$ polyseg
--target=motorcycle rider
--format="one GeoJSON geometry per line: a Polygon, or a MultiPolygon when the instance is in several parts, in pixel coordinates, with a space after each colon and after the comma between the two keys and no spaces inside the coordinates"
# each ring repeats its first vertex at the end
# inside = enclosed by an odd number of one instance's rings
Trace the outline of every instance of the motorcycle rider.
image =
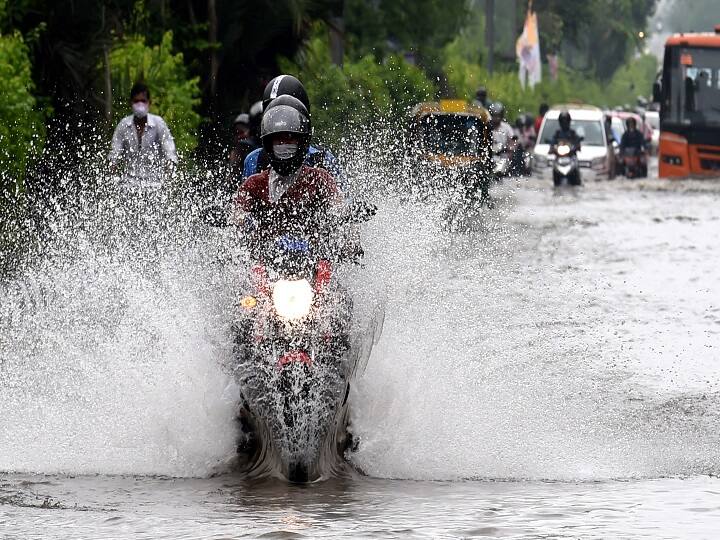
{"type": "Polygon", "coordinates": [[[500,102],[495,102],[490,105],[489,112],[493,138],[493,153],[496,155],[506,154],[511,163],[506,173],[512,175],[522,174],[523,164],[523,151],[519,144],[513,128],[505,120],[505,106],[500,102]]]}
{"type": "Polygon", "coordinates": [[[325,234],[331,232],[332,217],[342,205],[342,197],[333,176],[327,171],[307,164],[307,155],[311,139],[311,122],[305,106],[297,99],[288,95],[283,95],[272,101],[265,110],[261,125],[261,141],[270,166],[248,177],[238,190],[236,204],[241,213],[246,243],[254,257],[261,260],[263,249],[275,239],[287,235],[298,237],[326,240],[325,234]]]}
{"type": "MultiPolygon", "coordinates": [[[[646,146],[646,141],[642,132],[637,129],[637,122],[635,118],[631,117],[626,120],[626,130],[623,134],[620,143],[620,155],[624,157],[627,155],[632,156],[637,156],[640,172],[640,176],[647,176],[647,166],[645,158],[646,146]]],[[[632,173],[633,177],[637,175],[637,170],[629,171],[626,165],[624,173],[627,177],[632,173]]]]}
{"type": "Polygon", "coordinates": [[[505,106],[500,102],[493,102],[489,107],[491,125],[493,133],[493,147],[498,149],[502,148],[509,149],[513,146],[514,132],[512,128],[504,119],[505,113],[505,106]]]}
{"type": "Polygon", "coordinates": [[[228,156],[228,163],[230,167],[232,177],[236,177],[241,171],[244,161],[248,154],[258,147],[251,136],[250,121],[248,113],[240,113],[235,119],[233,123],[233,144],[228,156]]]}
{"type": "MultiPolygon", "coordinates": [[[[273,100],[280,96],[286,95],[293,96],[301,102],[309,114],[310,108],[310,102],[305,88],[298,79],[290,75],[279,75],[273,79],[266,85],[263,95],[263,106],[265,110],[273,100]]],[[[336,158],[331,152],[316,145],[308,145],[305,157],[305,163],[312,167],[320,167],[331,173],[340,185],[344,184],[344,175],[336,158]]],[[[269,155],[264,145],[249,154],[245,160],[242,177],[247,178],[267,168],[270,164],[269,155]]]]}
{"type": "Polygon", "coordinates": [[[621,139],[620,144],[621,153],[624,155],[627,149],[633,149],[639,153],[644,151],[646,144],[644,136],[637,128],[637,123],[635,118],[631,117],[626,120],[626,130],[621,139]]]}
{"type": "Polygon", "coordinates": [[[556,147],[560,141],[567,141],[571,143],[579,152],[580,148],[580,138],[576,132],[571,127],[571,114],[567,111],[562,111],[558,118],[559,128],[552,137],[551,147],[556,147]]]}
{"type": "Polygon", "coordinates": [[[142,83],[135,83],[130,92],[130,102],[132,114],[122,119],[115,129],[108,158],[112,169],[118,172],[122,171],[121,185],[131,188],[158,188],[162,184],[164,173],[171,173],[179,161],[173,137],[165,121],[159,116],[149,113],[151,100],[149,87],[142,83]]]}

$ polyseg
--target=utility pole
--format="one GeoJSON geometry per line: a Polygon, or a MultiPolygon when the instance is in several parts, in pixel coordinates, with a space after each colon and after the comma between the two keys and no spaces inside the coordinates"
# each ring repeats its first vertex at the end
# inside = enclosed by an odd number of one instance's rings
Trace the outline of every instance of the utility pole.
{"type": "Polygon", "coordinates": [[[342,66],[344,57],[344,39],[345,35],[344,14],[344,0],[335,0],[328,22],[329,30],[331,59],[332,63],[338,66],[342,66]]]}
{"type": "Polygon", "coordinates": [[[492,75],[494,68],[495,38],[494,36],[495,24],[494,18],[495,10],[495,0],[486,0],[486,11],[485,15],[486,33],[486,43],[488,51],[487,68],[488,73],[492,75]]]}
{"type": "Polygon", "coordinates": [[[512,0],[512,14],[510,18],[511,32],[508,47],[508,57],[512,59],[515,57],[515,49],[516,41],[518,37],[519,25],[519,0],[512,0]]]}
{"type": "Polygon", "coordinates": [[[208,14],[208,38],[210,46],[210,91],[211,99],[214,103],[216,97],[217,85],[217,81],[219,70],[218,35],[218,20],[215,0],[208,0],[207,4],[208,14]]]}

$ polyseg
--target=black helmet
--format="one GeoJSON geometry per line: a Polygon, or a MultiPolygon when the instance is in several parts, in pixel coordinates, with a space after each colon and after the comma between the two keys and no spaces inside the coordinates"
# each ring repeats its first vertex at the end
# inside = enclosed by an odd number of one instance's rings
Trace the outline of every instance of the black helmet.
{"type": "Polygon", "coordinates": [[[262,117],[263,111],[263,103],[260,101],[256,102],[250,107],[248,117],[249,115],[249,122],[251,133],[252,135],[257,137],[259,135],[260,125],[262,117]]]}
{"type": "Polygon", "coordinates": [[[308,116],[291,105],[271,103],[263,116],[261,127],[261,137],[263,148],[267,153],[272,167],[278,174],[286,176],[299,170],[303,163],[309,147],[311,132],[311,123],[308,116]],[[298,139],[298,146],[294,154],[289,157],[279,157],[274,153],[273,142],[273,136],[285,133],[290,133],[296,135],[298,139]]]}
{"type": "Polygon", "coordinates": [[[266,110],[270,102],[280,96],[285,95],[290,95],[300,100],[305,106],[308,111],[310,110],[310,105],[307,93],[303,85],[298,79],[291,75],[280,75],[271,80],[266,86],[263,95],[263,104],[266,110]]]}
{"type": "Polygon", "coordinates": [[[626,125],[628,130],[631,129],[631,124],[634,130],[635,129],[637,128],[637,122],[635,118],[633,117],[628,117],[626,121],[626,125]]]}
{"type": "Polygon", "coordinates": [[[477,89],[476,94],[475,94],[477,99],[483,101],[487,98],[487,91],[486,87],[482,86],[477,89]]]}
{"type": "Polygon", "coordinates": [[[558,122],[561,128],[565,130],[569,130],[571,122],[571,117],[569,112],[567,111],[562,111],[559,116],[558,118],[558,122]]]}
{"type": "Polygon", "coordinates": [[[491,116],[503,118],[505,114],[505,109],[504,105],[500,102],[493,102],[489,107],[489,112],[491,116]]]}
{"type": "Polygon", "coordinates": [[[306,106],[298,99],[290,95],[281,95],[270,102],[264,112],[266,112],[277,106],[287,106],[291,107],[299,112],[309,118],[310,117],[309,112],[306,106]]]}

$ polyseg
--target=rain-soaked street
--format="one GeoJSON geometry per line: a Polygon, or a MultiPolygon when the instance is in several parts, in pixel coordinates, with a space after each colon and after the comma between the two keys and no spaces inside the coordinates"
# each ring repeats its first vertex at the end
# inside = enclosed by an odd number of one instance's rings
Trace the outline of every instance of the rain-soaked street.
{"type": "Polygon", "coordinates": [[[366,475],[296,487],[272,480],[249,482],[222,469],[233,448],[233,405],[223,394],[227,377],[217,366],[228,351],[222,337],[228,328],[221,309],[229,294],[224,279],[210,279],[213,268],[202,255],[222,251],[223,242],[209,236],[198,246],[172,250],[150,270],[120,265],[89,249],[68,261],[55,261],[19,278],[1,311],[4,338],[0,338],[0,471],[0,494],[0,536],[10,538],[497,538],[714,538],[720,527],[720,269],[720,183],[713,181],[620,180],[588,184],[579,190],[554,192],[548,183],[534,179],[507,182],[495,191],[501,203],[470,233],[447,232],[440,207],[389,199],[364,230],[367,271],[388,296],[385,328],[362,380],[352,391],[352,429],[361,442],[350,461],[366,475]]]}

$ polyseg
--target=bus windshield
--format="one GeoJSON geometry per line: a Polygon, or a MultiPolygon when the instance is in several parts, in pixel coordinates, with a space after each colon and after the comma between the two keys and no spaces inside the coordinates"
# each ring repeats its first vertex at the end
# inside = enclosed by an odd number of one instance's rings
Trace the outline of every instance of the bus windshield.
{"type": "Polygon", "coordinates": [[[720,48],[676,47],[672,49],[670,91],[663,121],[675,124],[720,127],[720,48]]]}
{"type": "Polygon", "coordinates": [[[478,156],[481,149],[481,136],[483,125],[482,120],[478,117],[466,115],[436,114],[430,114],[421,119],[421,128],[425,148],[431,152],[440,154],[462,156],[478,156]]]}

